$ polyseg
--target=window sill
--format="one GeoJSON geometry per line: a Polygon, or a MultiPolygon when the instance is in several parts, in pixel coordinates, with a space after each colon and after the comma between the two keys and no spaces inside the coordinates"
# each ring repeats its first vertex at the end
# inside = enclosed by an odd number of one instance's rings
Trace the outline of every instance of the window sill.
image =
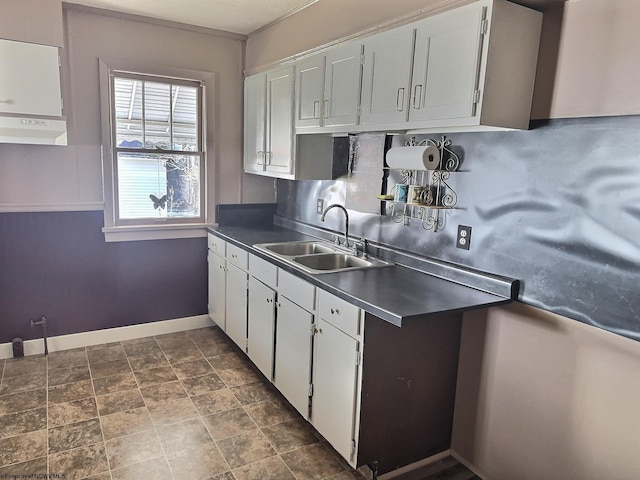
{"type": "Polygon", "coordinates": [[[137,241],[188,238],[206,237],[207,233],[206,229],[211,225],[200,223],[199,224],[177,225],[159,225],[135,226],[103,227],[101,231],[105,234],[105,242],[137,241]]]}

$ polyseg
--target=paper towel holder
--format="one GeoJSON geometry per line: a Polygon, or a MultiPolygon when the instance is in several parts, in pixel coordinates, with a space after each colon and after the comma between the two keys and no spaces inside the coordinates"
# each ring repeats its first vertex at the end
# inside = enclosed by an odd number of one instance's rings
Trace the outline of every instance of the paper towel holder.
{"type": "Polygon", "coordinates": [[[431,230],[435,232],[443,229],[445,225],[445,211],[456,207],[458,197],[456,192],[447,182],[452,172],[457,172],[460,165],[460,157],[448,147],[453,143],[443,135],[438,142],[428,138],[417,142],[415,137],[411,137],[403,146],[410,147],[429,145],[436,147],[440,151],[439,166],[435,169],[410,169],[383,167],[388,170],[395,170],[400,172],[400,183],[423,186],[426,194],[416,203],[384,200],[389,209],[389,214],[394,222],[407,225],[418,220],[425,230],[431,230]]]}

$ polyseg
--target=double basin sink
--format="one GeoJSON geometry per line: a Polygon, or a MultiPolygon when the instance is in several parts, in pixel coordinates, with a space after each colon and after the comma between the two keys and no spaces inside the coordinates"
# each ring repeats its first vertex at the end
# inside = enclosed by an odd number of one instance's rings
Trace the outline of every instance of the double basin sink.
{"type": "Polygon", "coordinates": [[[392,265],[391,263],[362,255],[357,255],[348,250],[328,242],[316,241],[292,241],[288,242],[256,244],[254,248],[277,258],[293,266],[309,273],[317,274],[383,267],[392,265]]]}

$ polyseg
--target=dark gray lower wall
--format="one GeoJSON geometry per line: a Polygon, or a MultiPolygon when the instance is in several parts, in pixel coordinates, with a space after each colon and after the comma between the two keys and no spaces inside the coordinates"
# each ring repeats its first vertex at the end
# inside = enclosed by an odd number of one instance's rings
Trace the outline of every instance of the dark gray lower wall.
{"type": "MultiPolygon", "coordinates": [[[[533,123],[530,131],[452,134],[447,135],[462,158],[461,172],[452,174],[450,184],[458,193],[457,208],[446,212],[445,228],[439,232],[426,231],[417,223],[404,226],[376,213],[352,213],[351,231],[355,234],[422,255],[445,260],[521,280],[519,299],[524,302],[640,341],[640,116],[624,116],[557,120],[533,123]],[[471,248],[467,251],[454,247],[458,224],[472,226],[471,248]]],[[[324,225],[315,212],[316,198],[324,198],[326,203],[354,203],[349,197],[351,178],[332,181],[278,181],[278,214],[312,224],[342,230],[343,220],[339,212],[329,214],[324,225]]],[[[392,145],[402,145],[409,137],[393,136],[392,145]]],[[[440,139],[440,135],[420,135],[417,139],[440,139]]],[[[380,152],[377,164],[381,173],[383,156],[380,152]]],[[[369,188],[372,196],[380,192],[372,184],[369,188]]],[[[372,162],[370,155],[362,161],[372,162]]]]}
{"type": "Polygon", "coordinates": [[[40,337],[42,332],[30,329],[29,320],[45,315],[49,321],[48,334],[52,336],[198,315],[207,313],[207,283],[206,238],[129,242],[105,243],[101,230],[103,223],[103,211],[84,212],[12,213],[0,213],[0,343],[9,342],[15,337],[27,339],[40,337]]]}

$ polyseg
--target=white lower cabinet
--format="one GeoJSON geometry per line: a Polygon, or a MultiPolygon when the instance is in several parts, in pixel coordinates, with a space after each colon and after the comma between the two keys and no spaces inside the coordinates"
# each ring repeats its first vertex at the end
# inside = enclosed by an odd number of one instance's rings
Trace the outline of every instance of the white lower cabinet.
{"type": "Polygon", "coordinates": [[[351,337],[321,318],[318,322],[315,338],[315,352],[313,372],[313,388],[311,421],[314,426],[337,451],[347,460],[351,460],[356,448],[355,431],[357,420],[357,397],[359,378],[359,354],[360,342],[351,337]]]}
{"type": "Polygon", "coordinates": [[[275,368],[274,384],[304,418],[309,418],[312,347],[312,333],[314,314],[297,305],[286,297],[281,296],[278,301],[278,318],[276,334],[275,368]]]}
{"type": "Polygon", "coordinates": [[[226,306],[226,326],[225,333],[244,351],[246,351],[247,327],[247,305],[248,275],[246,271],[227,261],[226,306]]]}
{"type": "Polygon", "coordinates": [[[248,323],[247,353],[249,357],[267,379],[271,380],[273,376],[274,341],[276,312],[275,308],[276,300],[276,292],[271,288],[252,276],[249,280],[248,323]]]}

